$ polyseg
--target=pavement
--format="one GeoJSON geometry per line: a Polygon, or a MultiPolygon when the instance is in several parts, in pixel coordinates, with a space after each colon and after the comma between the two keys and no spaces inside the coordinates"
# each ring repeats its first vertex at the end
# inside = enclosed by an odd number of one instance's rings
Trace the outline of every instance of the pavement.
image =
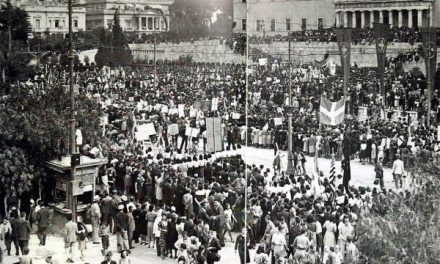
{"type": "MultiPolygon", "coordinates": [[[[68,255],[64,248],[64,241],[62,237],[54,235],[47,237],[46,246],[39,246],[39,241],[36,235],[31,235],[29,246],[30,251],[29,255],[33,257],[33,264],[39,264],[46,263],[45,258],[50,255],[61,264],[67,263],[68,255]]],[[[134,244],[135,249],[131,250],[132,254],[128,255],[132,264],[158,263],[165,264],[176,264],[178,260],[169,258],[162,259],[156,255],[156,248],[149,248],[146,246],[141,246],[138,244],[134,244]]],[[[101,252],[101,244],[93,244],[90,240],[87,244],[87,248],[84,254],[84,261],[80,261],[80,253],[77,249],[77,244],[74,248],[74,263],[80,264],[84,264],[88,263],[93,264],[100,264],[104,259],[101,252]]],[[[219,253],[221,256],[221,260],[215,264],[228,264],[239,263],[239,255],[235,253],[234,248],[235,243],[230,241],[229,235],[227,234],[226,245],[219,253]]],[[[4,257],[3,264],[19,263],[19,259],[15,255],[15,249],[12,245],[11,256],[7,256],[6,252],[4,252],[4,257]]],[[[114,253],[112,259],[119,263],[120,256],[117,252],[116,247],[116,236],[112,236],[110,239],[110,250],[114,253]]],[[[235,240],[237,233],[233,233],[233,239],[235,240]]]]}
{"type": "MultiPolygon", "coordinates": [[[[351,178],[350,185],[368,187],[373,187],[374,180],[375,178],[374,165],[366,163],[364,166],[358,159],[351,161],[351,178]]],[[[274,149],[266,149],[251,147],[244,147],[243,153],[247,164],[263,165],[268,168],[273,172],[274,149]]],[[[384,167],[384,180],[385,188],[390,189],[395,188],[391,168],[384,167]]],[[[319,170],[323,172],[326,175],[330,175],[331,159],[318,158],[318,164],[319,170]]],[[[314,157],[310,156],[306,156],[306,172],[310,174],[314,169],[314,157]]],[[[281,156],[282,170],[287,169],[287,151],[281,151],[281,156]]],[[[341,161],[335,161],[336,175],[342,174],[341,165],[341,161]]],[[[407,188],[408,183],[404,183],[404,188],[407,188]]]]}

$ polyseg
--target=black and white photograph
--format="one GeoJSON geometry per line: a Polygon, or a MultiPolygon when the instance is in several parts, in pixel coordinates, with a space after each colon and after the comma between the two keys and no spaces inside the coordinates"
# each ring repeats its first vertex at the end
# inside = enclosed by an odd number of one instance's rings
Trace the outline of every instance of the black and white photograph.
{"type": "Polygon", "coordinates": [[[440,264],[440,64],[436,49],[440,42],[440,0],[68,0],[1,0],[0,10],[0,264],[138,264],[143,263],[216,264],[440,264]]]}

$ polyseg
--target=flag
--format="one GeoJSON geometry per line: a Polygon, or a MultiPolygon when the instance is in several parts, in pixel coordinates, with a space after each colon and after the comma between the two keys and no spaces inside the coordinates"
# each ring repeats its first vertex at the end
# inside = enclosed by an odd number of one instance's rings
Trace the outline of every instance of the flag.
{"type": "Polygon", "coordinates": [[[389,27],[389,25],[385,24],[378,23],[374,23],[373,26],[375,40],[378,65],[379,76],[381,93],[380,93],[383,97],[383,103],[385,103],[386,94],[384,82],[385,62],[386,58],[387,42],[389,27]]]}
{"type": "Polygon", "coordinates": [[[347,88],[349,80],[350,70],[350,61],[351,41],[351,37],[352,29],[350,28],[342,28],[340,29],[336,29],[336,33],[338,45],[339,53],[341,57],[341,64],[343,68],[344,78],[343,87],[344,85],[344,96],[347,96],[347,88]]]}
{"type": "Polygon", "coordinates": [[[339,124],[344,120],[345,114],[345,98],[343,98],[337,102],[331,102],[327,99],[323,97],[321,97],[320,108],[320,112],[319,116],[320,120],[320,124],[329,125],[335,126],[339,124]]]}

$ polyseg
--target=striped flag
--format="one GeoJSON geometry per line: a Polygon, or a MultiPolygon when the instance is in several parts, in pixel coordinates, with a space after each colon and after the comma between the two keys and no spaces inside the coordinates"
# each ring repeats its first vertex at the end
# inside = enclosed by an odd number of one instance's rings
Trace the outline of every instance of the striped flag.
{"type": "Polygon", "coordinates": [[[335,161],[335,156],[333,152],[332,154],[330,170],[330,175],[329,177],[330,183],[334,185],[334,183],[333,183],[335,179],[336,175],[334,174],[336,174],[335,161]]]}
{"type": "Polygon", "coordinates": [[[323,97],[321,97],[320,108],[320,124],[329,125],[335,126],[339,124],[344,120],[345,112],[345,97],[340,100],[336,102],[331,102],[327,99],[323,97]]]}

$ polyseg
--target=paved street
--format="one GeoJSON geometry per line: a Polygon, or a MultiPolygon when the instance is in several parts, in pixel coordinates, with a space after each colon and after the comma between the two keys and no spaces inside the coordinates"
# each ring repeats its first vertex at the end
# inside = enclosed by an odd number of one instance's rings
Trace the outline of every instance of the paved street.
{"type": "MultiPolygon", "coordinates": [[[[58,236],[50,236],[47,240],[46,246],[39,246],[39,242],[36,235],[32,235],[29,247],[30,249],[30,254],[34,260],[33,264],[38,264],[45,263],[45,257],[51,255],[58,260],[60,264],[66,263],[67,255],[64,249],[64,242],[62,238],[58,236]]],[[[159,263],[167,264],[178,263],[175,259],[166,258],[164,261],[156,255],[156,249],[149,248],[146,246],[140,246],[136,244],[136,248],[132,250],[132,253],[129,257],[132,264],[159,263]]],[[[88,263],[92,264],[101,263],[104,259],[101,253],[101,245],[96,245],[88,242],[85,254],[85,261],[80,261],[79,251],[75,249],[75,263],[82,264],[88,263]]],[[[217,264],[228,264],[239,263],[238,254],[235,254],[234,249],[234,243],[230,242],[229,237],[227,235],[226,246],[220,251],[221,259],[217,264]]],[[[116,251],[116,238],[114,235],[110,240],[110,249],[114,254],[112,259],[118,262],[120,258],[120,255],[115,253],[116,251]]],[[[14,256],[8,256],[4,252],[4,264],[18,263],[18,257],[14,256]]],[[[15,254],[15,249],[13,248],[10,255],[15,254]]],[[[234,239],[237,234],[233,234],[234,239]]]]}
{"type": "MultiPolygon", "coordinates": [[[[374,170],[374,166],[370,164],[363,165],[357,160],[351,160],[351,168],[352,178],[350,184],[357,186],[373,186],[375,175],[374,170]]],[[[252,147],[244,147],[245,159],[248,164],[256,164],[258,167],[261,163],[265,168],[269,167],[273,171],[274,149],[263,149],[252,147]]],[[[328,175],[330,171],[331,159],[320,158],[318,159],[319,169],[324,172],[324,174],[328,175]]],[[[393,178],[390,168],[384,168],[384,182],[386,188],[393,188],[394,186],[393,178]]],[[[314,157],[306,156],[306,167],[307,173],[311,173],[314,168],[314,157]]],[[[286,170],[287,164],[287,151],[281,151],[282,168],[286,170]]],[[[341,170],[341,161],[335,161],[336,170],[336,174],[342,173],[341,170]]]]}

